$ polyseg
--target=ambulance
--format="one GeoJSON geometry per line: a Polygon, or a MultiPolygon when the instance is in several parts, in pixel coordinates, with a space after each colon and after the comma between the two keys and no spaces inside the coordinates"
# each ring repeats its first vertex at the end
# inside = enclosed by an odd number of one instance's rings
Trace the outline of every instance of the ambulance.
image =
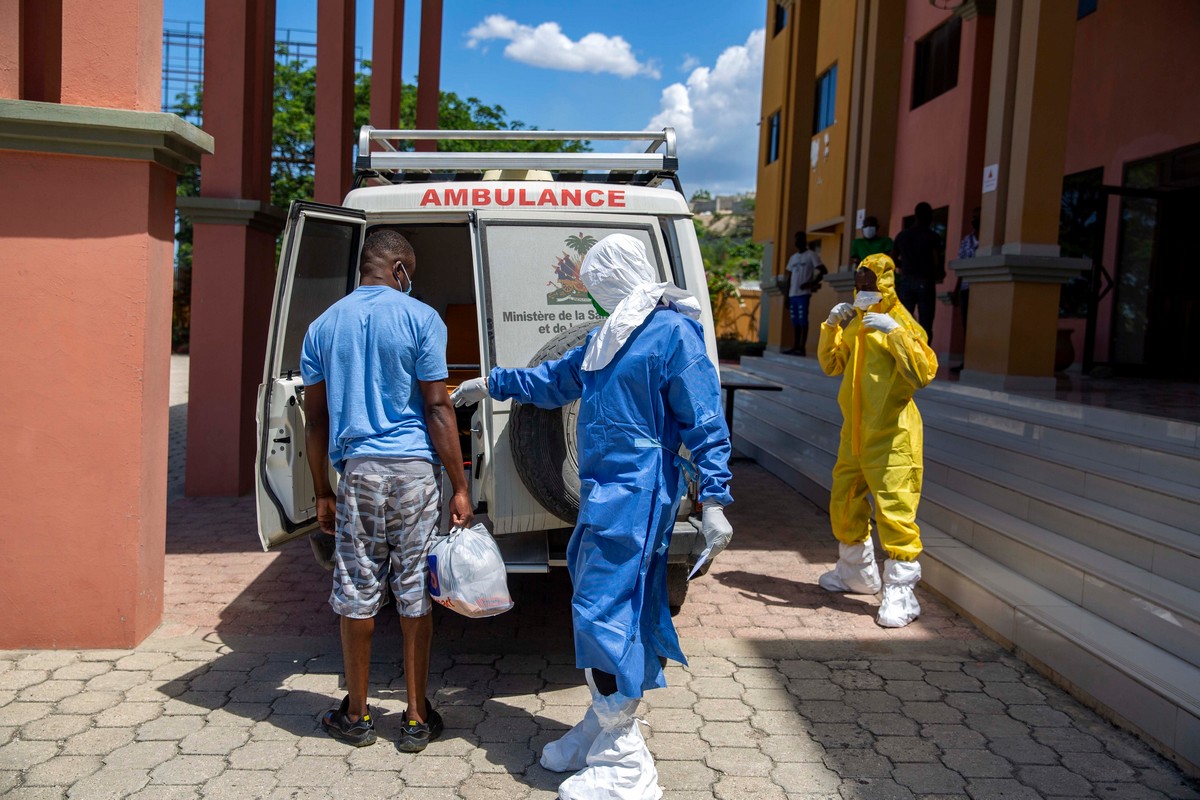
{"type": "MultiPolygon", "coordinates": [[[[369,231],[381,225],[401,232],[414,247],[418,266],[413,295],[439,312],[448,327],[448,388],[498,367],[525,367],[555,358],[581,343],[600,320],[578,276],[583,257],[598,240],[617,232],[640,238],[661,280],[674,282],[699,300],[708,354],[716,365],[716,341],[704,270],[690,211],[679,181],[674,130],[628,132],[564,131],[381,131],[365,125],[359,134],[354,184],[341,206],[296,201],[290,208],[282,244],[263,377],[258,396],[257,506],[260,537],[265,550],[316,531],[314,490],[304,450],[304,388],[300,372],[301,345],[310,322],[357,286],[360,249],[369,231]],[[421,152],[416,143],[467,140],[545,142],[616,141],[633,152],[421,152]]],[[[476,514],[498,541],[509,572],[546,572],[565,563],[565,550],[579,510],[580,487],[576,443],[577,402],[555,411],[491,399],[459,411],[464,464],[443,466],[466,469],[476,514]]],[[[679,608],[686,593],[686,559],[699,533],[687,517],[693,505],[685,495],[671,539],[668,580],[672,607],[679,608]]]]}

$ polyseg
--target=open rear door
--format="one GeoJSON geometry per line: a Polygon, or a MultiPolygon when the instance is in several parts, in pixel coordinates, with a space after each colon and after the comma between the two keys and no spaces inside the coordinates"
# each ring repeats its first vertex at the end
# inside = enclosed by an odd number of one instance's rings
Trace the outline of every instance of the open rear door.
{"type": "MultiPolygon", "coordinates": [[[[595,326],[601,322],[577,274],[585,252],[600,239],[617,232],[640,238],[660,280],[669,280],[669,262],[658,219],[648,215],[564,212],[480,212],[474,215],[476,276],[480,315],[482,374],[486,376],[492,367],[524,367],[550,341],[579,325],[595,326]]],[[[482,468],[476,477],[497,535],[571,527],[572,523],[562,520],[531,495],[518,474],[513,460],[522,456],[512,450],[508,429],[513,403],[485,399],[480,406],[473,458],[482,468]]],[[[564,424],[574,427],[573,408],[564,409],[564,424]]]]}
{"type": "Polygon", "coordinates": [[[315,494],[305,452],[303,396],[300,362],[303,340],[310,322],[355,288],[358,262],[366,225],[363,211],[298,201],[290,209],[281,252],[263,376],[258,395],[257,499],[259,536],[266,550],[316,529],[315,494]]]}

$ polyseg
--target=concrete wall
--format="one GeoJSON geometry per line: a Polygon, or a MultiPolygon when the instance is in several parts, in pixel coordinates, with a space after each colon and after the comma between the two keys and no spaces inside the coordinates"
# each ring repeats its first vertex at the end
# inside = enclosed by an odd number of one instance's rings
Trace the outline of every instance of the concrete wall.
{"type": "Polygon", "coordinates": [[[0,416],[0,436],[9,450],[0,474],[0,498],[8,511],[3,528],[5,562],[10,568],[1,591],[10,612],[0,630],[0,647],[131,647],[153,631],[161,618],[165,527],[170,331],[175,174],[148,162],[4,151],[0,156],[0,185],[21,190],[0,192],[0,295],[3,311],[0,315],[0,370],[9,380],[0,416]],[[79,180],[104,192],[70,190],[79,180]]]}
{"type": "MultiPolygon", "coordinates": [[[[1200,50],[1195,47],[1196,32],[1200,30],[1200,4],[1187,0],[1158,0],[1152,3],[1110,2],[1100,2],[1098,11],[1078,21],[1073,66],[1065,174],[1103,167],[1105,185],[1121,185],[1125,164],[1200,142],[1200,115],[1194,102],[1200,95],[1200,50]]],[[[1115,199],[1109,203],[1103,263],[1111,272],[1116,268],[1120,204],[1115,199]]],[[[1097,361],[1109,358],[1112,305],[1106,301],[1099,310],[1096,344],[1097,361]]],[[[1075,336],[1076,353],[1081,355],[1083,343],[1081,332],[1075,336]]]]}
{"type": "MultiPolygon", "coordinates": [[[[979,127],[972,131],[972,94],[981,90],[986,99],[988,70],[975,70],[975,51],[979,44],[980,22],[978,18],[963,22],[957,86],[912,110],[913,79],[916,42],[953,16],[924,2],[907,4],[905,40],[902,64],[894,178],[889,235],[893,237],[900,231],[903,217],[911,215],[917,202],[925,201],[935,208],[949,205],[949,222],[947,232],[947,262],[956,256],[958,245],[967,228],[971,210],[977,203],[982,180],[981,169],[969,169],[969,146],[974,135],[981,144],[985,136],[986,117],[974,121],[979,127]]],[[[934,348],[940,355],[961,348],[960,324],[952,307],[939,303],[934,328],[934,348]]],[[[956,278],[949,273],[941,291],[953,290],[956,278]]],[[[990,32],[989,28],[986,33],[990,53],[990,32]]]]}

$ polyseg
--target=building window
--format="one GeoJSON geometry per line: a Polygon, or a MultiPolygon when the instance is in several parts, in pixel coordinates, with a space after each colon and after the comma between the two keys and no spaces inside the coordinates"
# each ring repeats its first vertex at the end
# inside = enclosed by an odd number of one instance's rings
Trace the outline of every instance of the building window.
{"type": "Polygon", "coordinates": [[[780,131],[780,112],[776,112],[769,117],[766,136],[767,136],[765,152],[766,153],[765,164],[771,164],[779,158],[780,131]]]}
{"type": "Polygon", "coordinates": [[[957,83],[962,19],[955,17],[921,39],[916,44],[911,108],[916,108],[954,88],[957,83]]]}
{"type": "Polygon", "coordinates": [[[774,7],[774,12],[773,35],[777,35],[785,29],[787,22],[787,10],[781,3],[776,3],[774,7]]]}
{"type": "Polygon", "coordinates": [[[1077,13],[1077,19],[1081,19],[1095,12],[1098,6],[1098,0],[1078,0],[1077,13]]]}
{"type": "Polygon", "coordinates": [[[817,134],[835,123],[835,117],[837,75],[837,65],[835,64],[819,77],[816,82],[816,88],[814,97],[813,134],[817,134]]]}

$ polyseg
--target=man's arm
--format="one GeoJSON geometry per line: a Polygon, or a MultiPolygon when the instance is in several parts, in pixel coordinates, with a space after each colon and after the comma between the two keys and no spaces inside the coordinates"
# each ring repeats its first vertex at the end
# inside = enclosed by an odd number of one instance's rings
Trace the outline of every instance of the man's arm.
{"type": "Polygon", "coordinates": [[[431,381],[418,381],[423,396],[426,423],[431,441],[450,478],[453,494],[450,504],[451,523],[458,527],[469,527],[474,519],[463,465],[463,459],[458,434],[455,412],[444,380],[431,381]]]}
{"type": "Polygon", "coordinates": [[[305,437],[308,464],[313,480],[316,497],[317,518],[321,531],[333,536],[336,511],[336,496],[329,480],[329,458],[328,454],[329,424],[326,384],[322,381],[305,387],[304,393],[305,437]]]}

